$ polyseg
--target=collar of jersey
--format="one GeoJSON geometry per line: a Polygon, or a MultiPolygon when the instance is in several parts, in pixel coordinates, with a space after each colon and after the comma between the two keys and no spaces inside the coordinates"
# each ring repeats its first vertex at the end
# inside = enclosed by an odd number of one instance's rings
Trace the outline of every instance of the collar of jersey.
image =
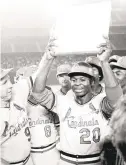
{"type": "Polygon", "coordinates": [[[61,87],[60,91],[63,95],[67,95],[62,91],[62,89],[61,87]]]}
{"type": "Polygon", "coordinates": [[[76,100],[74,95],[74,100],[77,105],[82,106],[83,106],[90,102],[95,96],[92,94],[92,98],[87,102],[83,104],[79,104],[76,100]]]}

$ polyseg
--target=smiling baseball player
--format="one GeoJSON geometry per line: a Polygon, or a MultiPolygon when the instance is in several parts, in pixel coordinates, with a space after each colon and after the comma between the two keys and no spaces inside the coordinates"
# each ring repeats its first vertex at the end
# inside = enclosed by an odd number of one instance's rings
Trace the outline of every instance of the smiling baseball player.
{"type": "MultiPolygon", "coordinates": [[[[56,103],[56,112],[58,113],[60,120],[60,144],[61,150],[60,163],[61,165],[74,164],[86,164],[101,165],[100,157],[100,153],[102,149],[99,144],[104,133],[105,128],[107,127],[107,123],[104,117],[102,112],[106,113],[111,111],[112,113],[113,107],[122,94],[121,88],[118,84],[113,74],[109,65],[108,60],[111,52],[108,47],[102,47],[101,54],[103,54],[99,56],[104,74],[106,89],[107,99],[102,95],[98,95],[94,97],[92,93],[91,87],[94,77],[93,71],[92,67],[88,64],[83,62],[78,63],[73,66],[69,74],[71,81],[71,86],[74,93],[75,97],[70,98],[62,96],[57,98],[56,103]],[[109,81],[108,76],[110,79],[109,81]]],[[[38,103],[38,104],[46,107],[48,104],[46,103],[50,101],[55,102],[53,95],[50,89],[45,88],[44,83],[46,83],[47,74],[49,70],[50,66],[56,55],[54,49],[54,47],[50,49],[50,53],[45,55],[43,58],[43,63],[41,63],[41,67],[39,75],[39,82],[35,81],[32,94],[33,100],[31,101],[38,103]],[[45,79],[41,77],[42,70],[44,73],[45,79]],[[38,83],[43,84],[43,86],[38,85],[40,84],[38,83]]]]}

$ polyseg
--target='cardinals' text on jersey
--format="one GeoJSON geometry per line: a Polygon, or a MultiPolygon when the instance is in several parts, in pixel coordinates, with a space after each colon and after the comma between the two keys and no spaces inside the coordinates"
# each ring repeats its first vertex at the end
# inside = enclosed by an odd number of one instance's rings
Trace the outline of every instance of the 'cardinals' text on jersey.
{"type": "Polygon", "coordinates": [[[59,123],[57,114],[54,113],[47,110],[43,107],[40,105],[35,106],[28,104],[29,118],[29,123],[31,135],[31,141],[32,147],[37,147],[46,146],[55,142],[56,142],[57,131],[55,125],[59,123]]]}
{"type": "Polygon", "coordinates": [[[27,80],[21,80],[20,82],[15,85],[13,89],[12,98],[10,106],[10,110],[8,110],[8,117],[5,122],[6,122],[6,126],[3,134],[2,135],[2,140],[3,142],[1,146],[1,155],[3,159],[11,163],[12,162],[16,162],[24,160],[30,153],[31,144],[30,143],[31,138],[30,137],[29,124],[26,107],[27,99],[29,92],[29,86],[27,80]]]}
{"type": "Polygon", "coordinates": [[[87,103],[83,105],[80,105],[75,102],[74,97],[72,100],[68,97],[58,97],[57,100],[56,110],[59,115],[60,121],[60,146],[62,151],[73,154],[78,155],[86,155],[91,154],[100,153],[101,151],[98,144],[100,142],[101,138],[103,135],[105,127],[107,127],[107,122],[100,111],[100,104],[102,99],[101,95],[94,97],[92,100],[87,103]]]}

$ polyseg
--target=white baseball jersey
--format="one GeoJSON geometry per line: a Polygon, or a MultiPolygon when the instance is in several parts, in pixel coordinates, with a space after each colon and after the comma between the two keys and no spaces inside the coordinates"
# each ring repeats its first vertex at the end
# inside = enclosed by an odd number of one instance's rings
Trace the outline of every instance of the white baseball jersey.
{"type": "Polygon", "coordinates": [[[66,96],[70,98],[75,97],[75,95],[72,90],[71,88],[67,93],[66,96]]]}
{"type": "Polygon", "coordinates": [[[100,153],[101,151],[98,144],[100,142],[101,136],[104,132],[106,125],[107,127],[107,122],[103,117],[100,111],[100,105],[102,98],[103,100],[103,95],[99,95],[95,97],[92,100],[85,104],[84,105],[80,105],[76,103],[74,99],[70,99],[69,97],[63,97],[57,98],[57,105],[56,109],[58,114],[59,114],[60,120],[60,146],[62,151],[72,154],[79,155],[87,155],[91,154],[100,153]]]}
{"type": "MultiPolygon", "coordinates": [[[[100,159],[99,157],[102,149],[100,143],[100,142],[104,142],[103,141],[104,136],[106,136],[106,129],[108,133],[109,128],[108,121],[106,120],[110,115],[112,111],[112,107],[110,106],[108,101],[105,96],[104,90],[103,89],[102,93],[95,96],[88,102],[83,105],[78,104],[73,96],[71,97],[67,96],[62,96],[56,97],[55,105],[52,109],[52,111],[57,112],[59,116],[60,120],[60,141],[61,159],[75,164],[79,161],[82,165],[82,163],[100,164],[100,159]],[[69,156],[72,155],[74,156],[69,156]]],[[[41,94],[41,105],[45,106],[46,107],[52,107],[47,105],[52,105],[55,99],[54,99],[52,91],[46,88],[45,89],[43,93],[43,98],[41,94]]]]}
{"type": "Polygon", "coordinates": [[[59,153],[57,149],[56,148],[56,143],[57,131],[55,126],[60,123],[58,119],[59,119],[56,113],[52,112],[51,112],[47,109],[51,109],[51,108],[54,104],[50,103],[50,100],[52,100],[52,95],[50,98],[48,94],[48,96],[47,99],[44,95],[42,103],[45,99],[45,105],[37,102],[36,100],[35,102],[33,95],[29,95],[28,104],[28,108],[27,108],[29,115],[30,120],[29,127],[30,125],[31,139],[31,153],[33,161],[36,165],[40,165],[40,163],[55,165],[58,163],[59,159],[59,153]]]}
{"type": "Polygon", "coordinates": [[[16,84],[13,89],[12,95],[12,99],[10,107],[10,109],[8,112],[8,116],[9,116],[6,121],[6,130],[4,130],[4,134],[2,136],[2,141],[4,141],[4,142],[1,147],[1,154],[3,159],[9,162],[16,162],[24,160],[30,153],[30,136],[29,125],[26,108],[27,99],[29,92],[29,86],[27,80],[22,80],[16,84]],[[9,137],[6,141],[3,140],[9,137]]]}
{"type": "Polygon", "coordinates": [[[30,123],[29,123],[31,135],[31,143],[32,147],[37,147],[46,146],[55,142],[56,142],[57,131],[55,125],[59,123],[57,114],[54,113],[47,110],[43,107],[41,105],[37,105],[37,106],[29,104],[28,107],[29,115],[29,119],[30,123]]]}

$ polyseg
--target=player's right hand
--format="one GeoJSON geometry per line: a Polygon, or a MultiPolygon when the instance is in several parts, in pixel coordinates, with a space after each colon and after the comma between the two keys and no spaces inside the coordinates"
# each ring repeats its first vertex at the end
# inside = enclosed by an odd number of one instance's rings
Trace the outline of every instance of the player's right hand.
{"type": "Polygon", "coordinates": [[[57,39],[55,37],[51,37],[49,41],[45,51],[46,55],[52,57],[56,57],[57,56],[56,51],[57,46],[58,47],[57,43],[57,39]]]}

